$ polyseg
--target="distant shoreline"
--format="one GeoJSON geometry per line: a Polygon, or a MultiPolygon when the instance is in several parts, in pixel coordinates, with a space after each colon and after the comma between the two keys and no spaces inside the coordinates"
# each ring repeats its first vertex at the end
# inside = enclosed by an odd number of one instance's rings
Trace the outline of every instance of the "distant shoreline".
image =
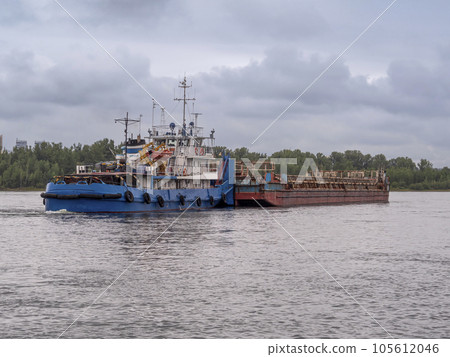
{"type": "Polygon", "coordinates": [[[45,188],[2,188],[1,190],[0,188],[0,192],[30,192],[45,191],[45,188]]]}
{"type": "MultiPolygon", "coordinates": [[[[7,189],[4,188],[0,189],[0,192],[32,192],[45,191],[45,188],[5,188],[7,189]]],[[[450,192],[450,189],[433,189],[423,190],[403,189],[391,189],[390,192],[450,192]]]]}
{"type": "Polygon", "coordinates": [[[431,189],[423,190],[405,189],[393,189],[389,192],[450,192],[450,189],[431,189]]]}

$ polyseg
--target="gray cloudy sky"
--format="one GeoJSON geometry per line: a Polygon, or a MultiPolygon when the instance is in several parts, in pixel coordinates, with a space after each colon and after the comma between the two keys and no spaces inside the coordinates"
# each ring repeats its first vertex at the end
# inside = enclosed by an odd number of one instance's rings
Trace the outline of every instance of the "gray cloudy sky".
{"type": "MultiPolygon", "coordinates": [[[[60,0],[61,4],[160,102],[179,119],[181,106],[173,101],[174,89],[184,73],[194,83],[196,100],[195,110],[203,113],[200,120],[207,129],[215,128],[218,145],[232,147],[251,146],[251,150],[269,153],[285,148],[328,154],[335,150],[358,149],[366,153],[384,153],[389,157],[408,156],[416,160],[428,157],[437,167],[450,166],[450,67],[450,1],[399,0],[254,146],[250,144],[353,39],[390,4],[391,0],[276,0],[209,1],[205,0],[60,0]]],[[[0,4],[0,132],[8,149],[14,146],[15,138],[61,142],[66,145],[79,142],[88,144],[105,137],[120,141],[123,127],[114,124],[113,119],[124,116],[127,110],[133,118],[143,114],[142,131],[151,125],[152,99],[123,72],[121,68],[52,0],[2,0],[0,4]]]]}

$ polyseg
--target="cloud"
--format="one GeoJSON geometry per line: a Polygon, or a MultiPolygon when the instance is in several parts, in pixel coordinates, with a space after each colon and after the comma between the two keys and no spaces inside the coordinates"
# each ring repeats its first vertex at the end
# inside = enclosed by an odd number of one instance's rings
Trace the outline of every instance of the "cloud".
{"type": "Polygon", "coordinates": [[[33,8],[28,7],[27,4],[22,1],[12,0],[3,0],[0,13],[0,22],[1,26],[9,26],[20,23],[29,22],[35,19],[34,11],[33,8]]]}
{"type": "MultiPolygon", "coordinates": [[[[441,65],[427,70],[419,63],[392,63],[385,78],[372,82],[361,76],[352,76],[347,65],[340,61],[288,111],[262,138],[254,149],[264,152],[271,152],[286,147],[299,147],[309,151],[326,152],[350,147],[358,149],[366,148],[372,152],[378,147],[402,154],[392,147],[401,147],[420,156],[419,150],[434,144],[440,152],[450,150],[450,146],[444,134],[450,127],[444,117],[450,114],[447,106],[439,105],[430,111],[430,106],[444,102],[445,80],[438,84],[437,74],[441,65]],[[437,127],[447,129],[437,133],[437,127]],[[435,114],[425,117],[422,113],[435,114]]],[[[146,125],[150,126],[151,98],[115,65],[99,68],[93,63],[80,68],[76,62],[42,69],[35,54],[28,52],[12,52],[1,58],[1,66],[6,70],[0,85],[2,92],[6,93],[5,104],[0,109],[2,120],[19,120],[35,129],[37,122],[45,122],[50,134],[52,127],[61,127],[61,123],[72,129],[62,136],[52,135],[53,139],[62,140],[69,145],[74,142],[100,139],[103,133],[116,137],[119,130],[112,125],[112,119],[129,111],[132,116],[145,115],[146,125]],[[74,129],[82,122],[93,127],[88,136],[84,132],[74,129]],[[14,83],[27,83],[27,86],[14,86],[14,83]],[[72,137],[77,131],[81,137],[72,137]]],[[[231,146],[250,146],[251,141],[328,65],[331,59],[321,59],[317,56],[308,56],[288,48],[277,47],[267,51],[264,59],[239,68],[223,67],[193,76],[197,109],[205,114],[200,121],[216,129],[220,144],[231,146]]],[[[122,50],[120,60],[141,82],[169,110],[175,107],[171,97],[178,81],[174,78],[159,78],[151,75],[149,61],[145,57],[122,50]]]]}
{"type": "MultiPolygon", "coordinates": [[[[443,62],[429,69],[417,62],[393,62],[385,78],[372,82],[361,76],[352,76],[346,63],[339,62],[290,109],[262,138],[255,148],[261,151],[269,152],[280,149],[282,145],[302,147],[310,151],[330,151],[339,148],[343,150],[349,147],[359,149],[366,148],[374,153],[378,146],[401,155],[401,150],[417,157],[423,152],[429,154],[429,147],[438,142],[441,153],[450,151],[450,143],[445,138],[450,126],[447,119],[450,113],[445,93],[447,79],[439,79],[443,62]]],[[[330,63],[331,59],[321,60],[316,56],[305,56],[293,50],[276,48],[267,52],[265,58],[259,62],[254,61],[241,68],[218,68],[212,73],[204,73],[199,78],[201,86],[207,89],[207,102],[220,98],[215,104],[222,107],[220,117],[230,125],[223,125],[218,132],[237,126],[240,141],[249,143],[296,98],[299,93],[330,63]]]]}
{"type": "MultiPolygon", "coordinates": [[[[299,95],[302,91],[386,5],[379,4],[313,1],[255,1],[237,2],[193,0],[188,3],[179,1],[130,1],[98,0],[87,2],[67,0],[60,2],[169,110],[179,117],[177,104],[172,99],[177,82],[186,73],[193,82],[197,100],[195,110],[203,113],[199,120],[208,128],[215,128],[219,144],[235,147],[246,146],[299,95]]],[[[342,58],[264,135],[253,149],[269,153],[287,147],[323,153],[351,148],[394,155],[406,155],[419,158],[430,153],[435,159],[435,165],[449,164],[450,148],[446,135],[449,131],[449,71],[450,47],[448,39],[443,35],[449,28],[446,17],[421,4],[405,9],[399,2],[342,58]],[[408,20],[422,18],[427,23],[415,24],[408,20]]],[[[14,142],[11,138],[22,136],[30,140],[63,141],[66,146],[78,141],[88,143],[106,136],[121,140],[122,131],[113,125],[113,118],[123,116],[127,110],[133,118],[144,114],[143,129],[151,124],[152,100],[51,0],[37,2],[22,0],[1,2],[0,90],[2,95],[0,110],[0,130],[10,148],[14,142]]]]}

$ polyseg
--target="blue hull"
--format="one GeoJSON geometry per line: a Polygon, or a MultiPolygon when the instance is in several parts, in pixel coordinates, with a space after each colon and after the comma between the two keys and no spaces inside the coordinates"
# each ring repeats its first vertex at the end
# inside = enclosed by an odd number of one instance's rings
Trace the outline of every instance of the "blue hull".
{"type": "Polygon", "coordinates": [[[46,211],[56,211],[65,210],[71,212],[96,213],[120,213],[168,211],[188,209],[199,210],[213,208],[220,204],[233,205],[233,188],[226,184],[206,189],[184,189],[162,190],[143,190],[136,188],[128,188],[124,186],[111,185],[95,183],[89,185],[71,184],[57,184],[50,182],[47,186],[45,194],[43,194],[46,211]],[[132,202],[127,201],[125,194],[126,191],[130,191],[134,197],[132,202]],[[145,203],[144,196],[145,191],[150,195],[150,203],[145,203]],[[121,198],[110,198],[112,196],[120,194],[121,198]],[[89,198],[83,198],[86,196],[93,196],[89,198]]]}

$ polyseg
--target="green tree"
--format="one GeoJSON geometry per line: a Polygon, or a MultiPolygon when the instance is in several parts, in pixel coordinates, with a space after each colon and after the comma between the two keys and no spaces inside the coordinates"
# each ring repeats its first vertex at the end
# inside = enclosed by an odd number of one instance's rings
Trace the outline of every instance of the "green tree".
{"type": "Polygon", "coordinates": [[[388,166],[386,167],[401,168],[406,168],[412,170],[413,170],[417,169],[416,165],[413,161],[413,160],[407,157],[397,157],[397,158],[389,160],[388,162],[388,166]]]}
{"type": "Polygon", "coordinates": [[[370,168],[373,169],[377,170],[380,169],[384,169],[388,167],[388,162],[384,154],[376,154],[372,159],[370,168]]]}
{"type": "Polygon", "coordinates": [[[419,170],[421,171],[425,171],[427,169],[432,169],[433,167],[432,163],[426,159],[421,159],[418,165],[419,170]]]}

